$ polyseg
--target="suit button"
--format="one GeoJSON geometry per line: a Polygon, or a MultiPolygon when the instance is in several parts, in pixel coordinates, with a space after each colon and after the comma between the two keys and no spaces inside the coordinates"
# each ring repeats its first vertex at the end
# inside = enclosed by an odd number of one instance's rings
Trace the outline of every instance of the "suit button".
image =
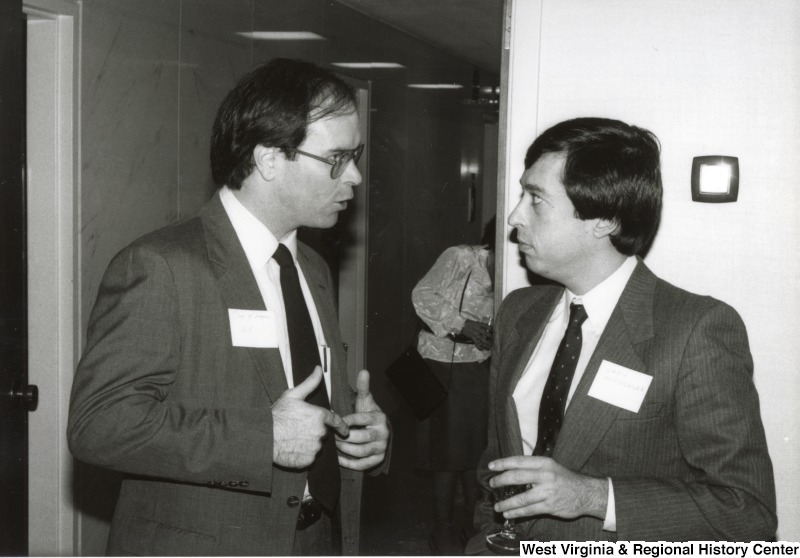
{"type": "Polygon", "coordinates": [[[292,496],[287,499],[287,505],[292,508],[296,507],[300,505],[300,500],[297,496],[292,496]]]}
{"type": "Polygon", "coordinates": [[[249,482],[247,481],[240,481],[239,484],[239,486],[245,488],[249,486],[249,482]]]}

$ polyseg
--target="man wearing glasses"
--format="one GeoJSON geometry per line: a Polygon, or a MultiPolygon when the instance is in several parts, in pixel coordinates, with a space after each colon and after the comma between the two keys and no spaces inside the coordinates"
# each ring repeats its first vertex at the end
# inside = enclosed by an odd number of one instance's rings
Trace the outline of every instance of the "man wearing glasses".
{"type": "Polygon", "coordinates": [[[368,371],[349,378],[334,306],[330,273],[320,257],[295,239],[298,227],[331,228],[363,179],[356,165],[363,150],[353,89],[333,74],[306,62],[276,59],[247,74],[224,99],[214,124],[211,151],[212,173],[220,189],[196,217],[140,238],[115,257],[106,272],[89,324],[87,344],[74,381],[68,432],[70,447],[77,459],[125,473],[108,543],[109,554],[206,555],[317,555],[357,553],[362,471],[380,472],[385,466],[389,432],[386,417],[370,396],[368,371]]]}

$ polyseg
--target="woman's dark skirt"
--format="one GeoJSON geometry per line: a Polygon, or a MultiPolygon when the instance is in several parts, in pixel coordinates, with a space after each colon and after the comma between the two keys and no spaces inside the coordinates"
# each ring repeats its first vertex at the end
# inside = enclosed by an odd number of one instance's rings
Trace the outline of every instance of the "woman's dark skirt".
{"type": "Polygon", "coordinates": [[[420,469],[436,471],[464,471],[475,469],[487,442],[487,424],[489,360],[483,362],[447,363],[426,359],[427,364],[448,389],[448,395],[428,419],[418,422],[416,444],[416,466],[420,469]]]}

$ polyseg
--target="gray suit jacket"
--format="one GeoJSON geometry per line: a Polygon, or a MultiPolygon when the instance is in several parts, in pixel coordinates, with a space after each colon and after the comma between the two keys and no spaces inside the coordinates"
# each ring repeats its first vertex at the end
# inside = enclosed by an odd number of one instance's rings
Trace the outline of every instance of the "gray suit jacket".
{"type": "MultiPolygon", "coordinates": [[[[660,280],[640,260],[602,335],[565,414],[553,459],[571,470],[594,477],[612,478],[616,502],[617,533],[602,530],[602,520],[586,517],[570,520],[540,516],[520,523],[519,528],[530,540],[639,540],[650,541],[723,540],[733,541],[768,540],[776,531],[774,480],[752,376],[753,368],[745,327],[736,311],[718,300],[689,293],[660,280]],[[586,395],[604,359],[653,377],[638,414],[586,395]]],[[[470,541],[469,552],[482,552],[485,532],[499,524],[488,491],[488,462],[502,456],[523,455],[516,405],[511,395],[563,290],[559,285],[523,288],[508,295],[497,316],[491,371],[489,443],[478,469],[486,494],[475,515],[484,532],[470,541]]]]}
{"type": "MultiPolygon", "coordinates": [[[[147,235],[117,254],[106,272],[89,323],[87,344],[74,380],[68,430],[71,451],[80,460],[126,473],[113,520],[108,549],[110,554],[203,555],[291,555],[297,517],[306,481],[306,472],[282,468],[272,463],[273,446],[271,406],[288,387],[278,349],[232,347],[228,309],[265,310],[264,302],[236,234],[216,194],[197,217],[147,235]]],[[[328,268],[317,254],[300,243],[297,257],[315,301],[326,340],[332,348],[332,408],[342,416],[354,412],[354,378],[348,379],[328,268]]],[[[357,554],[362,474],[342,467],[341,513],[343,552],[357,554]]]]}

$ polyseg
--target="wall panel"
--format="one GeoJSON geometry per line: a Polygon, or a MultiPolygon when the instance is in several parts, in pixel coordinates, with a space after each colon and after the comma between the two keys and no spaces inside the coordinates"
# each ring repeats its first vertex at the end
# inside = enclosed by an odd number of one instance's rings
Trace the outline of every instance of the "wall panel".
{"type": "Polygon", "coordinates": [[[181,219],[195,214],[211,196],[215,189],[210,173],[209,152],[212,125],[219,105],[238,79],[250,69],[252,56],[252,40],[238,34],[252,30],[253,20],[254,0],[232,0],[222,3],[217,0],[195,0],[182,3],[180,40],[179,152],[180,158],[177,178],[179,191],[178,206],[181,219]]]}
{"type": "Polygon", "coordinates": [[[177,217],[175,182],[178,156],[178,36],[179,0],[168,2],[156,0],[88,0],[83,4],[82,65],[82,179],[81,190],[83,305],[84,325],[93,303],[102,273],[113,254],[134,238],[169,223],[177,217]]]}

